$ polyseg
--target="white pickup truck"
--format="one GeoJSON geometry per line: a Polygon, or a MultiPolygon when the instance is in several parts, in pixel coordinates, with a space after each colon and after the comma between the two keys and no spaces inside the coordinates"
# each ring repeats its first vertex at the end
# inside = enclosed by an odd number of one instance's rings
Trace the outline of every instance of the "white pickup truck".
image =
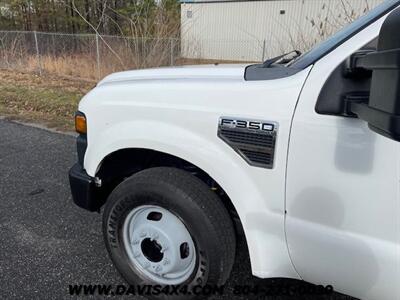
{"type": "Polygon", "coordinates": [[[250,256],[252,273],[259,278],[295,278],[316,284],[331,285],[338,291],[362,299],[400,299],[400,9],[400,0],[385,2],[309,52],[269,60],[262,64],[249,66],[229,65],[152,69],[116,73],[105,78],[81,101],[76,116],[78,162],[69,172],[73,200],[78,206],[97,212],[104,204],[103,229],[106,247],[116,267],[130,285],[151,284],[165,286],[223,285],[228,278],[235,258],[237,232],[243,231],[250,256]]]}

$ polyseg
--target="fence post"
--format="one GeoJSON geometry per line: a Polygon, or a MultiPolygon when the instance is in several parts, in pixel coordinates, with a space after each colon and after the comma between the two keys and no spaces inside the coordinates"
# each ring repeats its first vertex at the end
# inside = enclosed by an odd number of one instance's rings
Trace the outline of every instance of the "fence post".
{"type": "Polygon", "coordinates": [[[265,61],[265,57],[266,45],[266,39],[263,40],[262,56],[262,61],[265,61]]]}
{"type": "Polygon", "coordinates": [[[97,79],[100,80],[101,73],[100,72],[100,57],[99,44],[99,40],[98,33],[96,33],[96,54],[97,70],[97,79]]]}
{"type": "Polygon", "coordinates": [[[174,47],[175,45],[174,40],[172,37],[170,40],[170,65],[173,66],[174,66],[174,47]]]}
{"type": "Polygon", "coordinates": [[[40,57],[39,46],[38,42],[37,33],[36,31],[32,32],[34,33],[35,46],[36,50],[38,66],[39,74],[41,77],[42,73],[42,69],[40,57]]]}

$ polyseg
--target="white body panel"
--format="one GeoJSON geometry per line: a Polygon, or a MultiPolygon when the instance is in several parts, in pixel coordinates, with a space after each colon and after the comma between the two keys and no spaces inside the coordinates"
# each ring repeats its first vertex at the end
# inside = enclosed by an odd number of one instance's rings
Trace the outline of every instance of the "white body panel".
{"type": "Polygon", "coordinates": [[[286,158],[290,124],[297,100],[310,68],[288,78],[266,82],[250,82],[243,79],[244,67],[216,67],[205,68],[159,69],[129,72],[112,75],[101,82],[98,87],[88,94],[80,104],[79,109],[88,116],[88,147],[85,157],[84,166],[89,175],[94,176],[103,158],[111,153],[123,148],[144,148],[156,150],[182,158],[201,168],[220,184],[230,197],[241,219],[246,235],[254,275],[262,277],[297,277],[289,258],[284,234],[284,201],[286,158]],[[217,136],[218,119],[223,115],[279,122],[279,135],[276,147],[275,168],[271,170],[253,167],[246,163],[238,154],[217,136]]]}
{"type": "Polygon", "coordinates": [[[288,165],[286,215],[286,230],[291,257],[298,272],[304,280],[324,285],[331,284],[341,292],[355,296],[361,299],[400,300],[400,248],[399,143],[379,135],[369,130],[367,124],[361,120],[317,114],[315,110],[316,101],[325,82],[336,67],[346,58],[376,37],[379,33],[383,19],[363,31],[316,63],[304,87],[295,113],[290,140],[288,165]]]}

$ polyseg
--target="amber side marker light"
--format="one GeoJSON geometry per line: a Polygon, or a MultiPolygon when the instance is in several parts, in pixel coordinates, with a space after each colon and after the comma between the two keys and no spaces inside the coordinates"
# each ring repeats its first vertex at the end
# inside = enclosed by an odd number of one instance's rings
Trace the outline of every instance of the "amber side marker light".
{"type": "Polygon", "coordinates": [[[87,127],[86,118],[84,114],[80,112],[77,112],[75,115],[75,128],[76,132],[80,133],[81,134],[86,134],[87,132],[87,127]]]}

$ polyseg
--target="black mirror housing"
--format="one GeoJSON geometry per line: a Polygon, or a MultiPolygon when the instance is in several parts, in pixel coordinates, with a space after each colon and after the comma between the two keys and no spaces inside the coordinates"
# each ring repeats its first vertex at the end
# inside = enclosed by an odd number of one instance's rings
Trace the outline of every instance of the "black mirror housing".
{"type": "Polygon", "coordinates": [[[359,69],[372,70],[372,76],[370,94],[367,102],[353,99],[347,104],[349,114],[354,114],[359,118],[368,122],[370,129],[393,140],[400,141],[400,37],[398,34],[400,26],[400,9],[396,9],[387,18],[382,26],[379,37],[378,47],[377,51],[359,57],[355,63],[359,69]]]}

